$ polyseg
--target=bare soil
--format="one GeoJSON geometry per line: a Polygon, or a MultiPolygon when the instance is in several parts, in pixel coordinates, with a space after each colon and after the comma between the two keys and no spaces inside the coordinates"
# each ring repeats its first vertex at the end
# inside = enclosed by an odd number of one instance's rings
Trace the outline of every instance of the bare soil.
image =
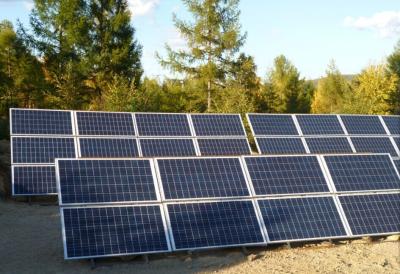
{"type": "Polygon", "coordinates": [[[0,273],[14,274],[31,273],[92,273],[146,273],[150,274],[187,273],[330,273],[400,273],[400,243],[397,236],[372,240],[361,239],[349,241],[327,242],[312,244],[304,243],[290,249],[282,245],[248,249],[247,254],[236,248],[197,252],[191,255],[184,253],[174,253],[149,256],[149,263],[145,263],[143,257],[131,257],[96,260],[96,267],[93,271],[89,262],[85,260],[64,261],[63,256],[59,211],[55,203],[51,205],[46,205],[35,203],[31,205],[24,202],[6,201],[0,200],[0,273]]]}

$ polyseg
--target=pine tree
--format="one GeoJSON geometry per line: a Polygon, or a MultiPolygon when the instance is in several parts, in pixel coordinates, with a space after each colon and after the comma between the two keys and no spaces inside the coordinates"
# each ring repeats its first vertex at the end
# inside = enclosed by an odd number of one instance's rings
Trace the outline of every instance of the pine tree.
{"type": "Polygon", "coordinates": [[[178,19],[175,14],[173,19],[175,26],[187,43],[187,49],[183,49],[175,51],[167,45],[166,48],[168,55],[166,59],[160,59],[161,64],[174,72],[181,73],[190,78],[202,81],[206,87],[207,91],[207,111],[211,111],[211,93],[216,90],[216,87],[224,86],[227,78],[232,71],[232,67],[234,63],[236,54],[244,43],[246,36],[241,34],[241,27],[239,21],[239,17],[240,13],[238,9],[239,0],[182,0],[193,17],[194,22],[189,22],[178,19]]]}
{"type": "Polygon", "coordinates": [[[89,13],[90,31],[90,37],[91,45],[88,52],[91,68],[90,78],[92,86],[100,93],[103,86],[107,86],[115,77],[123,77],[127,79],[130,86],[132,82],[136,88],[139,86],[141,76],[143,72],[140,60],[142,52],[142,48],[134,38],[135,29],[130,25],[131,17],[126,0],[98,0],[94,1],[90,1],[89,13]]]}
{"type": "Polygon", "coordinates": [[[387,61],[388,63],[388,70],[389,74],[392,74],[397,75],[398,81],[396,90],[395,90],[391,93],[389,97],[390,107],[390,113],[400,115],[400,39],[396,46],[393,53],[389,56],[387,61]]]}

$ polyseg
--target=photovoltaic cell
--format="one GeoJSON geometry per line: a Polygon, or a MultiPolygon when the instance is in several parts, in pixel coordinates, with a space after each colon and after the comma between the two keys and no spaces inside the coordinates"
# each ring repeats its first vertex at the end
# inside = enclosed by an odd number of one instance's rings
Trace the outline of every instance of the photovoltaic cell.
{"type": "Polygon", "coordinates": [[[257,137],[256,140],[261,154],[305,154],[307,153],[302,141],[301,138],[265,138],[257,137]]]}
{"type": "Polygon", "coordinates": [[[378,116],[371,116],[351,115],[341,115],[341,118],[349,135],[386,135],[386,132],[378,116]]]}
{"type": "Polygon", "coordinates": [[[228,197],[250,196],[239,158],[193,158],[191,159],[157,159],[160,175],[165,197],[167,199],[207,198],[228,197]]]}
{"type": "Polygon", "coordinates": [[[138,131],[139,136],[191,136],[190,129],[186,114],[167,114],[139,113],[135,114],[138,131]]]}
{"type": "Polygon", "coordinates": [[[109,157],[107,158],[139,157],[137,143],[136,139],[126,139],[118,138],[114,139],[108,138],[79,138],[81,157],[88,158],[92,157],[93,158],[102,158],[109,157]]]}
{"type": "Polygon", "coordinates": [[[139,201],[153,201],[157,200],[153,174],[152,175],[151,164],[149,160],[66,160],[58,160],[58,169],[60,189],[61,205],[71,204],[94,203],[128,202],[139,201]]]}
{"type": "Polygon", "coordinates": [[[266,135],[299,135],[291,115],[272,115],[264,114],[266,115],[258,114],[248,114],[249,121],[252,126],[255,136],[266,135]]]}
{"type": "Polygon", "coordinates": [[[229,155],[247,155],[251,154],[251,152],[248,144],[247,139],[212,139],[206,138],[208,139],[197,139],[200,150],[202,156],[206,155],[209,156],[215,155],[214,156],[222,155],[220,156],[229,155]]]}
{"type": "Polygon", "coordinates": [[[134,136],[135,132],[133,122],[132,114],[128,113],[97,112],[76,112],[77,124],[79,135],[84,136],[92,136],[96,135],[105,136],[134,136]]]}
{"type": "Polygon", "coordinates": [[[57,193],[56,182],[55,170],[54,166],[13,166],[13,195],[42,195],[55,194],[57,193]]]}
{"type": "Polygon", "coordinates": [[[12,137],[12,147],[13,163],[45,163],[54,164],[54,158],[75,158],[75,146],[74,139],[66,137],[67,138],[35,137],[12,137]]]}
{"type": "Polygon", "coordinates": [[[71,118],[71,111],[58,111],[40,110],[18,109],[11,109],[11,123],[12,125],[11,134],[43,135],[71,135],[73,134],[71,118]]]}
{"type": "Polygon", "coordinates": [[[93,207],[71,208],[62,208],[63,216],[63,221],[65,228],[65,246],[66,258],[71,259],[136,254],[154,252],[168,251],[168,246],[163,223],[161,211],[159,206],[150,205],[148,206],[93,207]]]}
{"type": "Polygon", "coordinates": [[[400,137],[393,137],[394,140],[399,150],[400,150],[400,137]]]}
{"type": "Polygon", "coordinates": [[[396,166],[399,173],[400,173],[400,160],[393,160],[395,165],[396,166]]]}
{"type": "Polygon", "coordinates": [[[256,195],[287,194],[318,193],[316,192],[330,192],[319,163],[317,157],[313,156],[300,156],[278,157],[245,157],[246,164],[256,195]]]}
{"type": "Polygon", "coordinates": [[[258,200],[259,205],[270,242],[279,241],[288,241],[310,239],[338,237],[339,236],[346,236],[346,232],[338,211],[332,197],[309,197],[305,198],[275,199],[262,200],[258,200]]]}
{"type": "Polygon", "coordinates": [[[344,132],[338,119],[336,115],[296,115],[297,120],[304,135],[343,135],[344,132]]]}
{"type": "Polygon", "coordinates": [[[251,201],[242,201],[237,201],[216,202],[202,203],[167,204],[172,232],[174,239],[176,249],[189,249],[211,247],[218,247],[236,245],[243,245],[260,244],[264,242],[261,231],[253,205],[251,201]]]}
{"type": "Polygon", "coordinates": [[[400,116],[382,116],[383,119],[391,135],[400,135],[400,116]]]}
{"type": "Polygon", "coordinates": [[[389,137],[352,137],[351,140],[355,148],[358,153],[388,153],[393,157],[397,157],[399,156],[396,151],[389,137]]]}
{"type": "Polygon", "coordinates": [[[165,157],[192,156],[196,156],[195,148],[192,139],[140,139],[141,150],[144,157],[165,157]]]}
{"type": "Polygon", "coordinates": [[[191,116],[196,136],[246,136],[242,123],[240,115],[232,114],[219,114],[215,115],[209,114],[202,114],[198,115],[192,114],[191,116]]]}
{"type": "Polygon", "coordinates": [[[338,155],[336,156],[324,156],[327,166],[337,191],[352,191],[375,190],[396,189],[400,189],[400,180],[394,168],[388,155],[338,155]]]}
{"type": "Polygon", "coordinates": [[[310,151],[310,153],[316,154],[331,153],[353,153],[352,149],[348,140],[346,137],[319,137],[321,138],[315,137],[317,138],[307,138],[305,139],[308,147],[310,151]]]}
{"type": "Polygon", "coordinates": [[[340,203],[341,203],[349,224],[352,231],[353,235],[363,235],[387,233],[392,233],[394,234],[400,232],[399,220],[400,204],[400,194],[396,193],[397,194],[382,194],[366,195],[344,196],[339,196],[340,203]]]}

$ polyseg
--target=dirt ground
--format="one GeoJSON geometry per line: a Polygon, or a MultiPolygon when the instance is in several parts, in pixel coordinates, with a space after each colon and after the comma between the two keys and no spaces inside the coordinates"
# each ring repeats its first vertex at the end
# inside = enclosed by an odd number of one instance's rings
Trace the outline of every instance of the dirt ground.
{"type": "Polygon", "coordinates": [[[0,273],[14,274],[31,273],[123,273],[146,273],[150,274],[189,273],[333,273],[400,273],[400,243],[396,237],[383,238],[369,242],[365,240],[342,241],[331,244],[327,242],[315,244],[303,244],[289,249],[282,245],[248,249],[247,255],[240,248],[235,248],[200,252],[190,255],[186,253],[154,255],[149,255],[149,263],[145,263],[143,257],[129,257],[97,260],[96,267],[93,271],[89,262],[85,260],[64,261],[62,248],[60,222],[57,205],[51,205],[35,204],[29,205],[23,202],[7,201],[0,200],[0,273]]]}

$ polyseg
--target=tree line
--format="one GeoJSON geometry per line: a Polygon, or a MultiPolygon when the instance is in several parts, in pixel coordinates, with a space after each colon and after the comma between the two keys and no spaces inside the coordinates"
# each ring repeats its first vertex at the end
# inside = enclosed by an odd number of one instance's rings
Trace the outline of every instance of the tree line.
{"type": "Polygon", "coordinates": [[[258,77],[254,58],[242,51],[247,35],[240,24],[239,0],[181,0],[193,18],[188,21],[179,19],[177,15],[173,15],[174,25],[186,42],[186,48],[176,50],[166,45],[166,56],[156,55],[162,66],[180,77],[160,80],[144,77],[141,63],[142,47],[137,40],[126,0],[35,0],[30,16],[29,26],[18,25],[14,26],[7,20],[0,22],[0,115],[6,121],[9,107],[51,108],[85,110],[180,112],[217,112],[322,113],[400,114],[400,42],[385,62],[368,66],[351,79],[341,74],[333,62],[328,67],[325,76],[317,81],[306,80],[291,61],[283,55],[276,57],[271,68],[265,77],[258,77]]]}

